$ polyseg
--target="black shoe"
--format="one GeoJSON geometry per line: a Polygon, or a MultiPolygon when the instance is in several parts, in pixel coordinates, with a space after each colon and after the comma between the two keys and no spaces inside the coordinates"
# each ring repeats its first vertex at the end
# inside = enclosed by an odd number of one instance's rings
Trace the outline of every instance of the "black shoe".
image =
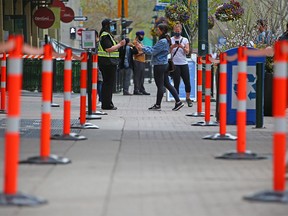
{"type": "Polygon", "coordinates": [[[153,111],[161,111],[161,106],[159,105],[155,105],[157,104],[153,105],[152,107],[148,108],[148,110],[153,111]]]}
{"type": "Polygon", "coordinates": [[[149,95],[151,94],[145,91],[142,91],[144,92],[140,92],[144,95],[149,95]]]}
{"type": "Polygon", "coordinates": [[[175,103],[175,107],[171,110],[176,111],[177,111],[183,107],[184,105],[184,103],[183,103],[180,101],[175,103]]]}
{"type": "Polygon", "coordinates": [[[144,95],[139,91],[134,91],[134,93],[132,94],[137,95],[144,95]]]}
{"type": "Polygon", "coordinates": [[[131,95],[129,96],[133,95],[127,91],[125,91],[124,90],[123,95],[131,95]]]}
{"type": "Polygon", "coordinates": [[[105,108],[106,107],[101,107],[102,110],[117,110],[117,107],[113,106],[112,106],[105,108]]]}

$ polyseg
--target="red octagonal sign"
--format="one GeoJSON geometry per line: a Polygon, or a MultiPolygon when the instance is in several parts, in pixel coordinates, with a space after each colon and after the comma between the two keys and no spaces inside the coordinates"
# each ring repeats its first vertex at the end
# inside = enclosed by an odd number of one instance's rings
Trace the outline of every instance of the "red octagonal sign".
{"type": "Polygon", "coordinates": [[[72,9],[69,7],[65,7],[65,13],[60,17],[62,18],[60,18],[62,22],[67,23],[71,22],[72,20],[73,22],[74,17],[74,13],[73,9],[72,9]]]}
{"type": "Polygon", "coordinates": [[[55,18],[54,14],[49,8],[45,7],[40,7],[40,8],[36,10],[33,16],[33,20],[36,26],[38,26],[40,28],[45,29],[50,27],[54,24],[55,18]]]}

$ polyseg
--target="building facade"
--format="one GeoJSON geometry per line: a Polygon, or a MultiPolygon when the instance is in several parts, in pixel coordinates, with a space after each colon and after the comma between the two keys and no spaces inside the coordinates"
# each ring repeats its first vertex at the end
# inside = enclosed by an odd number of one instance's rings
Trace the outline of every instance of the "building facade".
{"type": "MultiPolygon", "coordinates": [[[[10,34],[23,34],[25,43],[29,44],[33,46],[38,47],[42,45],[45,41],[45,34],[61,42],[73,47],[79,47],[79,42],[74,40],[70,40],[70,27],[75,26],[79,26],[79,22],[72,21],[68,23],[60,22],[60,26],[56,28],[46,28],[44,29],[37,27],[33,20],[33,15],[38,8],[43,7],[50,7],[53,1],[61,1],[59,0],[0,0],[0,26],[2,26],[0,29],[0,40],[3,41],[7,40],[10,34]]],[[[80,0],[62,0],[65,6],[73,9],[75,15],[81,15],[80,0]]]]}

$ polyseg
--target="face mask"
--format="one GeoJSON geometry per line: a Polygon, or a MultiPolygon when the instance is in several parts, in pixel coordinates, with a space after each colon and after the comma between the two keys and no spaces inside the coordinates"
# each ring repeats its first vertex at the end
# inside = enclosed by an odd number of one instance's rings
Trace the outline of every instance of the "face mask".
{"type": "Polygon", "coordinates": [[[177,32],[174,32],[175,37],[180,37],[181,33],[177,32]]]}
{"type": "Polygon", "coordinates": [[[143,38],[139,36],[138,35],[138,40],[141,41],[143,41],[144,38],[143,38]]]}
{"type": "Polygon", "coordinates": [[[114,25],[110,25],[110,32],[113,32],[114,30],[114,25]]]}

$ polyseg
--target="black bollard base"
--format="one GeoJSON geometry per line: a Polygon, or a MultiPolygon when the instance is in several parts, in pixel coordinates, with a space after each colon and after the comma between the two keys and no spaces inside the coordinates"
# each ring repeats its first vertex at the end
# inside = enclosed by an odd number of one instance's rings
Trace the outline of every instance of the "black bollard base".
{"type": "Polygon", "coordinates": [[[38,156],[32,157],[31,157],[26,160],[21,161],[18,163],[23,164],[40,164],[38,165],[47,164],[54,164],[52,165],[61,164],[66,164],[71,163],[71,160],[67,158],[62,157],[55,155],[51,155],[47,157],[38,156]]]}
{"type": "Polygon", "coordinates": [[[44,204],[48,203],[46,202],[48,201],[41,198],[38,198],[34,196],[24,194],[20,193],[17,193],[13,195],[9,195],[1,193],[0,194],[0,205],[3,206],[35,206],[44,204]]]}
{"type": "Polygon", "coordinates": [[[191,126],[217,126],[220,125],[216,122],[211,121],[207,122],[206,121],[203,121],[199,122],[191,124],[191,126]]]}
{"type": "Polygon", "coordinates": [[[288,204],[288,191],[281,192],[273,191],[263,191],[250,196],[245,196],[244,199],[248,201],[255,201],[264,202],[281,203],[288,204]]]}
{"type": "Polygon", "coordinates": [[[79,135],[75,133],[72,133],[68,134],[62,134],[64,135],[56,134],[51,136],[51,139],[54,140],[66,140],[71,141],[84,140],[88,139],[85,136],[79,135]]]}
{"type": "Polygon", "coordinates": [[[95,125],[91,123],[85,122],[87,123],[82,124],[78,123],[74,124],[71,125],[71,128],[78,129],[99,129],[99,126],[95,125]]]}
{"type": "Polygon", "coordinates": [[[219,134],[221,133],[217,133],[213,135],[208,135],[204,137],[203,138],[203,139],[216,140],[237,140],[237,137],[232,135],[228,133],[227,133],[223,135],[219,134]]]}
{"type": "Polygon", "coordinates": [[[86,115],[86,119],[89,120],[102,119],[102,117],[98,115],[92,115],[94,114],[88,115],[90,114],[86,115]]]}
{"type": "Polygon", "coordinates": [[[264,126],[261,127],[255,126],[251,128],[254,129],[266,129],[266,127],[264,126]]]}
{"type": "Polygon", "coordinates": [[[250,152],[252,151],[247,151],[243,153],[240,153],[233,151],[224,154],[220,156],[216,156],[215,159],[219,159],[236,160],[257,160],[266,159],[269,157],[264,156],[260,156],[255,153],[250,152]]]}
{"type": "Polygon", "coordinates": [[[186,114],[186,116],[193,117],[204,117],[205,115],[205,113],[203,112],[196,112],[194,113],[190,113],[186,114]]]}

